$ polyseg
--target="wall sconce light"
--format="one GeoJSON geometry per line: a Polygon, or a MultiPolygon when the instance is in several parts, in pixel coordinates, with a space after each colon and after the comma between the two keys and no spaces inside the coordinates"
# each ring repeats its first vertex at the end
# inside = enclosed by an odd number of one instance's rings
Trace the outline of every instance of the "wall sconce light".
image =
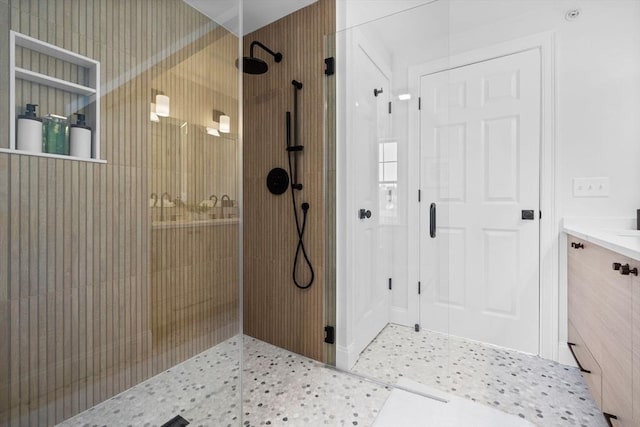
{"type": "Polygon", "coordinates": [[[230,131],[230,117],[226,115],[221,115],[219,119],[219,131],[223,133],[229,133],[230,131]]]}
{"type": "Polygon", "coordinates": [[[223,112],[218,110],[213,110],[213,119],[214,123],[219,124],[217,127],[219,132],[226,133],[230,133],[230,117],[223,112]]]}
{"type": "Polygon", "coordinates": [[[158,93],[155,98],[156,104],[156,114],[160,117],[169,117],[170,113],[170,98],[164,94],[158,93]]]}
{"type": "Polygon", "coordinates": [[[210,135],[218,137],[220,136],[218,129],[217,129],[214,127],[207,127],[206,130],[208,135],[210,135]]]}

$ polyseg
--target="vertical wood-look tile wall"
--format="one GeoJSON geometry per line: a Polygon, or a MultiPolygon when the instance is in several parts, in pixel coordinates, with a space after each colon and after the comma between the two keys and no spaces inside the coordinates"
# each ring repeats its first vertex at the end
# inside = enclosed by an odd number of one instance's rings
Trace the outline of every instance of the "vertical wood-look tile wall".
{"type": "MultiPolygon", "coordinates": [[[[318,360],[325,360],[324,325],[325,240],[324,169],[325,165],[324,128],[324,36],[335,32],[335,0],[320,0],[315,3],[244,37],[244,49],[247,54],[252,41],[258,40],[273,50],[283,53],[282,63],[276,63],[266,54],[256,47],[255,53],[269,64],[269,71],[262,75],[245,75],[243,80],[244,92],[244,166],[244,333],[318,360]],[[299,93],[299,143],[305,146],[303,153],[299,154],[301,166],[299,180],[305,188],[297,194],[297,207],[304,201],[310,204],[305,240],[315,271],[315,283],[307,291],[296,288],[292,280],[292,265],[297,243],[290,191],[280,196],[272,195],[266,188],[266,176],[273,167],[287,168],[285,114],[287,110],[293,112],[293,78],[305,85],[299,93]]],[[[301,262],[301,273],[307,267],[301,262]]]]}
{"type": "MultiPolygon", "coordinates": [[[[205,105],[207,110],[216,107],[233,115],[239,103],[224,93],[233,93],[238,83],[236,74],[229,71],[237,55],[237,38],[178,0],[105,1],[101,0],[0,0],[0,147],[8,147],[8,28],[102,61],[101,158],[108,160],[107,165],[0,153],[0,426],[53,425],[198,353],[238,332],[237,225],[170,228],[154,226],[149,194],[162,188],[160,170],[170,161],[168,152],[149,148],[170,137],[164,133],[154,133],[149,117],[152,88],[165,90],[176,104],[205,105]],[[198,64],[209,45],[216,44],[225,70],[205,70],[213,76],[210,91],[194,91],[191,85],[209,64],[198,64]]],[[[68,115],[71,97],[38,85],[19,82],[17,106],[32,100],[43,105],[42,115],[62,110],[68,115]]],[[[216,161],[205,154],[190,168],[189,203],[199,203],[194,188],[206,188],[211,177],[207,163],[216,161]]],[[[47,70],[47,60],[28,52],[19,52],[21,63],[47,70]]],[[[57,69],[65,78],[79,78],[70,66],[57,69]]],[[[187,111],[177,118],[206,126],[187,111]]]]}

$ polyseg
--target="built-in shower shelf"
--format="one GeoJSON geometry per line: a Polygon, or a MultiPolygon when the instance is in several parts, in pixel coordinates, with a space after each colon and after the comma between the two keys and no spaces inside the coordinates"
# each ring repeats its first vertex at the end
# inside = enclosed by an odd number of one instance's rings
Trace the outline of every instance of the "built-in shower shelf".
{"type": "Polygon", "coordinates": [[[15,78],[25,80],[44,85],[65,91],[85,96],[91,96],[97,93],[96,89],[60,79],[36,72],[18,67],[15,67],[15,78]]]}
{"type": "MultiPolygon", "coordinates": [[[[9,53],[10,57],[10,113],[9,128],[10,134],[9,147],[0,149],[0,152],[41,157],[99,163],[106,163],[100,156],[100,62],[93,59],[60,47],[14,31],[10,31],[9,53]],[[16,120],[18,115],[16,101],[16,85],[18,81],[29,82],[78,96],[79,101],[69,102],[65,97],[64,111],[46,111],[40,110],[38,115],[43,116],[50,113],[67,116],[71,119],[71,114],[81,112],[85,113],[87,125],[92,128],[92,158],[82,158],[71,156],[46,153],[40,153],[18,150],[16,140],[16,120]],[[87,78],[87,84],[81,84],[52,75],[48,71],[28,69],[23,66],[16,66],[16,53],[19,47],[34,53],[39,53],[79,68],[85,71],[87,78]]],[[[20,107],[24,107],[24,103],[41,104],[37,96],[33,99],[20,99],[20,107]]],[[[55,96],[68,97],[60,92],[55,96]]],[[[36,90],[31,93],[40,93],[36,90]]]]}
{"type": "Polygon", "coordinates": [[[48,153],[36,153],[28,151],[13,149],[0,148],[0,153],[5,153],[23,155],[41,157],[57,159],[68,160],[82,161],[87,162],[107,164],[106,160],[91,158],[86,158],[76,157],[69,155],[63,155],[48,153]]]}

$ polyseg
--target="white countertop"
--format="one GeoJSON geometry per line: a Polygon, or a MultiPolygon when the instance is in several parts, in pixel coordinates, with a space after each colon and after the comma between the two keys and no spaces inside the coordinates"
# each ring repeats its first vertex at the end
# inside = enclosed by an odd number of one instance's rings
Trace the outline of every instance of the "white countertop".
{"type": "Polygon", "coordinates": [[[590,242],[635,260],[640,261],[640,231],[634,229],[634,220],[630,219],[591,219],[565,218],[563,221],[563,231],[573,236],[590,242]]]}
{"type": "Polygon", "coordinates": [[[152,224],[152,229],[184,228],[198,227],[207,226],[211,226],[230,225],[239,223],[239,218],[227,218],[199,220],[189,220],[167,221],[154,221],[152,224]]]}

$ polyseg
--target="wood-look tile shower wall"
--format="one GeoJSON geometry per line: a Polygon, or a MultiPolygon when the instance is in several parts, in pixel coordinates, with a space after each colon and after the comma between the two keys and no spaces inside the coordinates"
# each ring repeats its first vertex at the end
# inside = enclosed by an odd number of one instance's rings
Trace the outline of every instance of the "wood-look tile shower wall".
{"type": "MultiPolygon", "coordinates": [[[[324,343],[325,226],[326,218],[324,195],[325,188],[324,105],[324,81],[325,35],[335,33],[335,0],[321,0],[244,37],[244,47],[246,54],[252,41],[257,40],[283,55],[282,63],[274,63],[273,59],[257,48],[254,53],[269,63],[269,71],[262,75],[245,75],[243,82],[244,92],[244,225],[244,332],[252,336],[318,360],[327,360],[328,349],[324,343]],[[315,272],[315,282],[309,290],[297,289],[292,280],[292,265],[297,243],[290,191],[277,197],[266,189],[265,178],[273,167],[287,168],[285,113],[293,110],[293,78],[305,85],[299,93],[299,137],[305,151],[300,156],[301,166],[298,178],[305,188],[297,194],[297,205],[307,201],[310,205],[305,241],[315,272]]],[[[301,277],[305,277],[305,264],[301,262],[301,277]]]]}
{"type": "MultiPolygon", "coordinates": [[[[155,132],[149,118],[152,89],[164,90],[172,99],[172,120],[189,121],[191,130],[209,125],[193,112],[199,108],[208,119],[214,108],[232,115],[232,132],[237,132],[238,100],[228,94],[237,93],[238,77],[233,70],[238,39],[179,0],[104,1],[100,0],[0,0],[0,147],[8,148],[8,28],[101,61],[101,155],[108,165],[0,153],[0,426],[27,426],[52,425],[102,401],[238,333],[238,224],[172,227],[152,225],[159,209],[150,207],[150,192],[168,191],[173,139],[169,132],[155,132]],[[216,46],[214,63],[222,65],[220,70],[211,70],[209,46],[216,46]]],[[[18,82],[16,105],[32,100],[42,105],[41,113],[71,113],[68,95],[36,84],[18,82]]],[[[211,191],[213,150],[203,150],[196,163],[189,165],[187,189],[191,206],[211,191]]],[[[26,65],[46,68],[48,59],[28,52],[19,52],[19,60],[26,65]]],[[[191,160],[198,144],[212,144],[201,136],[189,140],[191,160]]],[[[72,79],[73,69],[62,67],[55,70],[72,79]]],[[[169,209],[174,216],[189,215],[186,210],[169,209]]]]}

